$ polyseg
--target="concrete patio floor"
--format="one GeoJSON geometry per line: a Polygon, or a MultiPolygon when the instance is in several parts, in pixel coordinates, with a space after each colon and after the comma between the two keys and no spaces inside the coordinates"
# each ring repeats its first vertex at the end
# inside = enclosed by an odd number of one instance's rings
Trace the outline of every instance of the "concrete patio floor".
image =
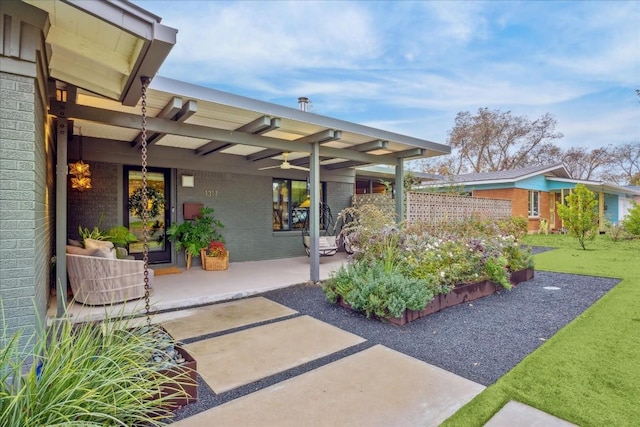
{"type": "MultiPolygon", "coordinates": [[[[181,268],[181,274],[155,275],[150,301],[153,313],[191,307],[250,296],[270,290],[308,282],[310,278],[309,258],[305,256],[283,259],[231,263],[226,271],[205,271],[198,265],[194,265],[188,270],[181,268]]],[[[114,313],[144,315],[144,300],[138,300],[109,306],[87,306],[73,302],[69,303],[68,312],[76,322],[101,320],[114,313]]],[[[328,279],[331,271],[338,269],[347,260],[347,254],[338,253],[332,257],[320,257],[320,280],[328,279]]],[[[56,299],[52,296],[47,312],[47,317],[50,321],[56,317],[57,310],[56,299]]],[[[167,313],[157,321],[170,318],[173,314],[167,313]]],[[[164,268],[151,265],[151,269],[164,268]]]]}
{"type": "MultiPolygon", "coordinates": [[[[155,277],[151,297],[152,321],[163,325],[176,339],[189,341],[184,347],[197,359],[199,376],[214,393],[232,393],[236,389],[314,361],[320,366],[290,378],[177,421],[174,425],[185,426],[219,425],[224,426],[370,425],[385,426],[406,425],[437,426],[484,389],[482,385],[382,345],[362,346],[363,338],[260,296],[245,298],[272,290],[309,282],[309,258],[303,257],[277,260],[231,263],[227,271],[209,272],[195,266],[178,274],[159,275],[155,277]]],[[[567,426],[571,424],[518,402],[510,402],[489,421],[490,426],[567,426]]],[[[101,320],[115,313],[144,315],[144,300],[105,307],[91,307],[71,302],[68,311],[75,321],[101,320]]],[[[346,254],[340,253],[332,257],[321,257],[320,279],[324,280],[347,260],[346,254]]],[[[56,317],[55,297],[48,310],[49,321],[56,317]]]]}

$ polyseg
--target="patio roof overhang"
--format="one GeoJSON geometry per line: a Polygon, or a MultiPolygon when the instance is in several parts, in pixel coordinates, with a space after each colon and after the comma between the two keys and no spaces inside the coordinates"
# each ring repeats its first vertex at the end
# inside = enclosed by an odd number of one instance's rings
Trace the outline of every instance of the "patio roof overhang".
{"type": "MultiPolygon", "coordinates": [[[[23,0],[49,14],[49,27],[45,29],[49,74],[56,83],[56,94],[51,93],[49,113],[59,119],[57,134],[56,222],[57,254],[65,253],[67,141],[74,128],[81,129],[83,137],[119,141],[137,151],[141,145],[141,102],[143,79],[151,79],[151,84],[146,92],[147,130],[147,144],[191,150],[193,156],[232,155],[244,158],[248,170],[279,164],[286,152],[292,164],[309,164],[311,206],[310,212],[311,248],[310,275],[312,281],[318,281],[319,265],[318,245],[319,221],[316,207],[319,202],[319,172],[321,168],[339,169],[371,164],[395,165],[397,181],[402,185],[403,161],[407,159],[450,154],[449,146],[323,116],[157,76],[156,72],[175,43],[177,30],[161,25],[159,18],[124,0],[83,1],[79,0],[55,0],[51,1],[23,0]]],[[[62,257],[57,270],[58,282],[62,284],[59,294],[59,316],[66,296],[66,265],[62,257]]],[[[396,202],[397,211],[402,212],[401,197],[396,202]]]]}
{"type": "MultiPolygon", "coordinates": [[[[248,168],[257,169],[261,166],[276,165],[283,159],[282,153],[289,153],[288,157],[293,165],[308,165],[312,144],[319,143],[320,166],[329,169],[349,168],[370,164],[397,165],[398,160],[449,154],[449,146],[323,116],[293,108],[286,107],[158,76],[152,80],[147,92],[148,136],[149,144],[191,150],[194,156],[207,156],[223,154],[244,157],[248,168]],[[262,162],[271,159],[269,164],[262,162]]],[[[74,120],[74,126],[82,129],[82,136],[121,141],[136,149],[140,144],[140,105],[128,106],[79,88],[76,99],[64,103],[52,103],[52,114],[74,120]]]]}
{"type": "Polygon", "coordinates": [[[67,0],[22,0],[25,2],[48,13],[49,20],[45,33],[49,74],[52,78],[117,101],[125,105],[136,105],[140,97],[141,76],[154,76],[176,42],[177,30],[160,24],[161,18],[123,0],[97,1],[67,0]]]}

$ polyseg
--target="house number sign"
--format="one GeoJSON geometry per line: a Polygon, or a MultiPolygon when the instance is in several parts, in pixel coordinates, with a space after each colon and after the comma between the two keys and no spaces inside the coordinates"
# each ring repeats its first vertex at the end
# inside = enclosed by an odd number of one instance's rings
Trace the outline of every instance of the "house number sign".
{"type": "Polygon", "coordinates": [[[213,198],[214,197],[218,197],[218,192],[217,190],[209,189],[210,190],[205,190],[205,197],[213,198]]]}

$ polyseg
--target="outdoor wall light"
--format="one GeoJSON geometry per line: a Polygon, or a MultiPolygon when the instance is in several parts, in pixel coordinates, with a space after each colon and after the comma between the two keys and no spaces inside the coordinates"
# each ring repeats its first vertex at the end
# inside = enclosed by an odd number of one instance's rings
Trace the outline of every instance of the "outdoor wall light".
{"type": "Polygon", "coordinates": [[[194,187],[194,176],[192,175],[182,175],[182,187],[194,187]]]}

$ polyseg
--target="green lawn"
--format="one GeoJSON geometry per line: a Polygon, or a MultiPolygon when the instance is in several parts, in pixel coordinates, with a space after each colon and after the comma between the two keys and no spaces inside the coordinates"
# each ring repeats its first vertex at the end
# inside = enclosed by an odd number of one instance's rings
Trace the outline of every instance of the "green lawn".
{"type": "Polygon", "coordinates": [[[525,244],[557,247],[558,249],[535,256],[536,269],[540,270],[619,278],[623,279],[616,287],[526,358],[518,365],[446,421],[443,426],[481,426],[510,400],[519,401],[579,425],[586,426],[639,426],[640,418],[640,240],[612,242],[607,236],[598,236],[595,241],[587,243],[587,250],[582,250],[576,239],[565,235],[532,235],[525,238],[525,244]]]}

